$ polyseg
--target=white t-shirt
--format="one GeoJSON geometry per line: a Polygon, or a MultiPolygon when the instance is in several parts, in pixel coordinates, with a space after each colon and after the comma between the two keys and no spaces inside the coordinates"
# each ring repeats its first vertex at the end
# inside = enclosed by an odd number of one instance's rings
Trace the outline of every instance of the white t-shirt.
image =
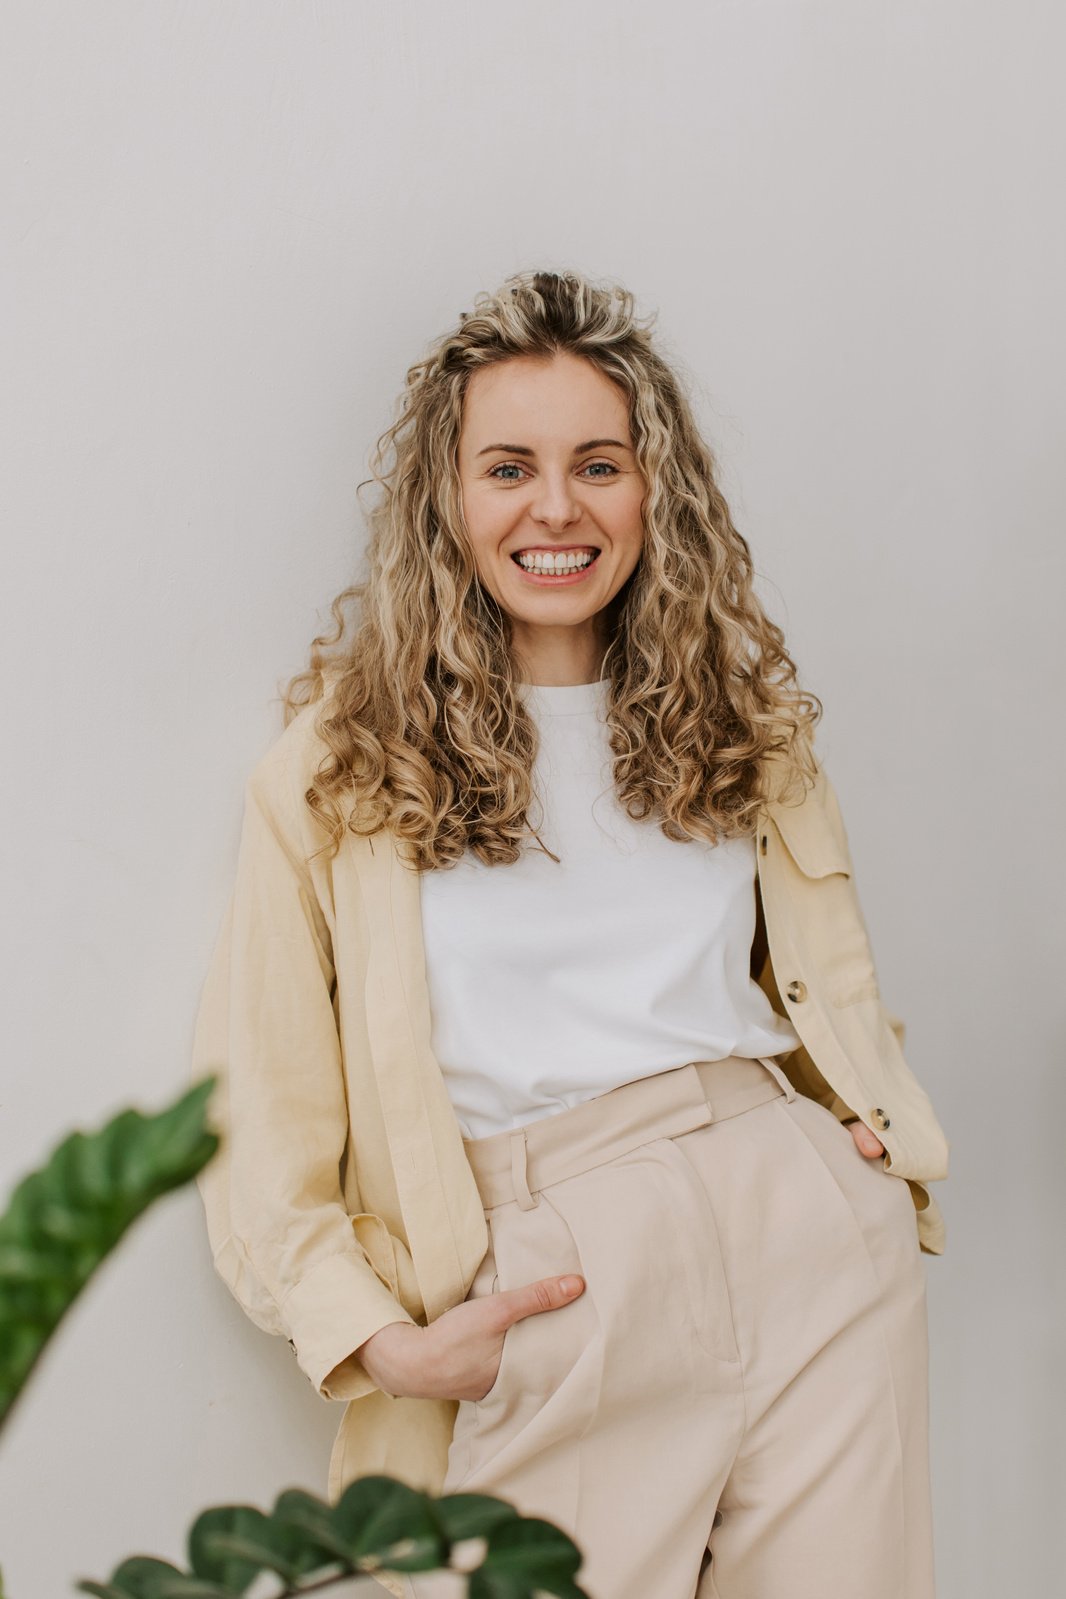
{"type": "Polygon", "coordinates": [[[607,679],[566,686],[519,685],[540,732],[530,821],[561,861],[557,864],[532,842],[512,865],[487,867],[469,851],[454,867],[420,874],[421,907],[432,1020],[432,1046],[465,1138],[478,1138],[547,1116],[633,1080],[692,1061],[786,1053],[801,1042],[749,974],[755,915],[755,839],[670,841],[655,821],[629,819],[614,792],[606,718],[607,679]]]}

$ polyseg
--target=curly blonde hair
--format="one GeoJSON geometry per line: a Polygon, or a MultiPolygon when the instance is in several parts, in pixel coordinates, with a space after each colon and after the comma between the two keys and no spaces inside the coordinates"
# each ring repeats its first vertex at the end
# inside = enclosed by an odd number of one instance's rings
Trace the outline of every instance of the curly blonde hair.
{"type": "Polygon", "coordinates": [[[313,639],[309,668],[290,679],[282,694],[286,726],[302,708],[321,700],[314,727],[329,749],[304,797],[337,851],[346,829],[364,835],[391,828],[416,871],[446,867],[469,849],[484,865],[512,864],[535,833],[527,821],[538,730],[516,689],[509,616],[480,582],[462,516],[457,457],[466,385],[476,369],[512,358],[570,352],[591,362],[626,394],[636,459],[648,488],[643,505],[644,537],[638,564],[606,610],[609,642],[603,660],[616,795],[634,820],[653,816],[669,839],[736,837],[751,832],[772,759],[789,785],[816,776],[812,732],[823,711],[818,697],[800,690],[781,630],[766,616],[754,594],[752,557],[716,481],[715,458],[698,431],[680,381],[652,343],[653,317],[638,319],[630,292],[579,275],[538,271],[513,275],[495,294],[484,293],[408,372],[397,419],[378,440],[369,468],[381,494],[368,515],[367,580],[342,589],[330,606],[336,628],[313,639]],[[349,639],[344,607],[351,599],[362,603],[349,639]]]}

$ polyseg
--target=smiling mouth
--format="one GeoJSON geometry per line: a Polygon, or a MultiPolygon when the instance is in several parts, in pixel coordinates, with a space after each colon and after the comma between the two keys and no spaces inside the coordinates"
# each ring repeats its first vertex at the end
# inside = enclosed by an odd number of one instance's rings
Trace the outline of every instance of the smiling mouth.
{"type": "Polygon", "coordinates": [[[573,551],[559,552],[531,551],[515,551],[510,558],[524,571],[535,575],[554,576],[565,576],[586,570],[594,564],[600,553],[597,547],[583,547],[573,551]]]}

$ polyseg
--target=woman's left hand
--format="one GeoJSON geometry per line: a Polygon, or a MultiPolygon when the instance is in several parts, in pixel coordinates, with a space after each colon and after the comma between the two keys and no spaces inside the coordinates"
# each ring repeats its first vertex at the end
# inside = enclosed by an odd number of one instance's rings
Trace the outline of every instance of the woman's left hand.
{"type": "Polygon", "coordinates": [[[857,1119],[846,1124],[851,1132],[857,1147],[862,1154],[868,1158],[872,1158],[884,1154],[884,1146],[872,1131],[861,1120],[857,1119]]]}

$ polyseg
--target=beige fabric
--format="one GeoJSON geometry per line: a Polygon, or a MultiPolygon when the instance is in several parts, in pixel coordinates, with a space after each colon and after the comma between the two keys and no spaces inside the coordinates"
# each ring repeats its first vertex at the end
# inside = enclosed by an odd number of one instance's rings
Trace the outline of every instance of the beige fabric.
{"type": "MultiPolygon", "coordinates": [[[[466,1146],[486,1204],[492,1244],[471,1285],[471,1299],[559,1271],[581,1271],[586,1293],[558,1310],[526,1317],[508,1329],[498,1376],[484,1400],[460,1406],[442,1491],[493,1493],[569,1532],[585,1556],[577,1581],[595,1599],[817,1599],[860,1592],[864,1599],[933,1599],[934,1581],[929,1462],[925,1270],[906,1184],[860,1153],[836,1117],[795,1091],[774,1063],[733,1058],[664,1072],[538,1122],[513,1140],[505,1132],[466,1146]]],[[[410,1599],[443,1599],[466,1591],[454,1576],[429,1574],[400,1581],[410,1599]]]]}
{"type": "MultiPolygon", "coordinates": [[[[347,837],[335,858],[323,851],[324,835],[303,797],[327,748],[315,730],[316,705],[298,714],[249,775],[233,889],[207,970],[194,1032],[191,1073],[219,1075],[212,1115],[225,1143],[199,1179],[217,1271],[244,1310],[261,1328],[288,1339],[309,1382],[324,1398],[345,1403],[327,1481],[331,1495],[354,1477],[381,1470],[436,1492],[443,1477],[458,1402],[391,1398],[379,1391],[351,1351],[389,1321],[428,1322],[465,1298],[489,1245],[484,1211],[439,1066],[433,1056],[417,876],[392,833],[347,837]]],[[[783,804],[769,764],[756,841],[758,918],[751,973],[804,1042],[781,1062],[791,1084],[837,1116],[858,1114],[886,1145],[883,1169],[904,1180],[917,1244],[931,1254],[944,1250],[944,1221],[927,1185],[947,1175],[948,1144],[929,1099],[903,1056],[903,1025],[881,1001],[840,809],[825,769],[800,804],[783,804]]]]}

